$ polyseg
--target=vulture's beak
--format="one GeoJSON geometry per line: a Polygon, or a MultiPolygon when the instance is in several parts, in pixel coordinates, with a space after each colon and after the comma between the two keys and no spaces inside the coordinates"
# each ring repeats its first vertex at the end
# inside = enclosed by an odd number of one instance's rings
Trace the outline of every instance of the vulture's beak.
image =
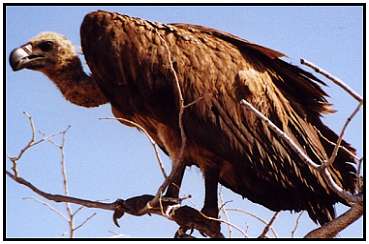
{"type": "Polygon", "coordinates": [[[32,62],[36,59],[40,57],[33,55],[32,54],[32,46],[31,44],[27,44],[19,48],[14,49],[11,53],[9,57],[9,61],[13,71],[17,71],[27,67],[32,64],[32,62]]]}

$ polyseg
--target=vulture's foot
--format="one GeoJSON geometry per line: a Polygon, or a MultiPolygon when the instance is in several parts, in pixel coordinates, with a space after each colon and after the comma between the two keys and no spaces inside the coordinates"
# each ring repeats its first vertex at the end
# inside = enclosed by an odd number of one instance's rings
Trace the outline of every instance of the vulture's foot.
{"type": "Polygon", "coordinates": [[[154,206],[150,205],[148,208],[148,203],[151,203],[155,196],[146,194],[144,195],[138,196],[127,199],[128,200],[119,199],[114,202],[115,208],[114,212],[113,217],[114,224],[119,227],[118,220],[120,218],[126,213],[137,216],[141,216],[147,214],[151,215],[153,213],[161,215],[166,212],[169,206],[176,205],[178,202],[178,200],[171,198],[166,197],[160,198],[158,204],[154,206]]]}
{"type": "Polygon", "coordinates": [[[192,229],[196,229],[204,236],[215,238],[225,238],[220,231],[220,223],[205,217],[215,213],[203,210],[203,213],[195,209],[188,206],[184,206],[180,207],[178,203],[178,199],[176,199],[165,197],[161,198],[160,205],[158,206],[152,206],[148,208],[148,203],[154,199],[154,195],[142,195],[126,199],[128,200],[119,199],[114,202],[115,208],[113,218],[114,223],[119,227],[118,221],[125,213],[137,216],[141,216],[145,214],[156,214],[164,216],[176,222],[180,227],[174,237],[183,238],[191,238],[192,229]],[[190,230],[190,234],[185,233],[190,230]]]}
{"type": "MultiPolygon", "coordinates": [[[[213,208],[208,208],[204,207],[201,211],[202,214],[206,216],[203,217],[206,218],[208,218],[207,219],[209,223],[210,228],[213,232],[217,233],[221,233],[220,230],[220,222],[215,220],[209,219],[212,218],[217,219],[218,219],[219,211],[217,207],[213,208]],[[211,217],[209,218],[206,217],[211,217]]],[[[200,232],[202,235],[204,234],[200,232]]]]}
{"type": "Polygon", "coordinates": [[[203,236],[215,238],[224,238],[223,234],[220,231],[220,223],[217,221],[211,220],[205,216],[202,212],[187,206],[183,206],[173,211],[172,217],[180,227],[176,233],[180,238],[182,233],[183,236],[187,236],[186,231],[188,230],[197,229],[203,236]]]}
{"type": "Polygon", "coordinates": [[[195,238],[192,234],[194,229],[192,228],[189,229],[189,228],[182,226],[180,226],[176,232],[174,236],[174,238],[184,238],[191,239],[195,238]],[[189,230],[190,231],[189,233],[185,233],[189,230]]]}
{"type": "Polygon", "coordinates": [[[126,200],[120,199],[118,199],[114,202],[115,208],[113,215],[113,221],[116,226],[120,227],[118,223],[118,219],[119,219],[126,213],[137,216],[140,216],[146,214],[150,214],[150,212],[146,211],[145,210],[147,203],[155,197],[151,195],[140,195],[142,196],[138,196],[130,198],[126,200]]]}
{"type": "Polygon", "coordinates": [[[118,219],[119,219],[124,215],[126,207],[125,202],[123,199],[117,199],[114,203],[115,208],[114,206],[113,220],[114,224],[118,227],[120,227],[119,222],[118,224],[118,219]]]}

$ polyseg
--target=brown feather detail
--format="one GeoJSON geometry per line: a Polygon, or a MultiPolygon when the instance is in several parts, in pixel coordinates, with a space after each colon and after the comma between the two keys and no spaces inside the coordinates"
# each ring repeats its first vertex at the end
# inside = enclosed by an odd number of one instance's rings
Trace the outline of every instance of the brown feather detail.
{"type": "MultiPolygon", "coordinates": [[[[81,36],[82,46],[87,62],[101,89],[122,118],[130,119],[147,129],[158,144],[165,148],[171,157],[175,157],[180,149],[180,135],[178,125],[178,100],[174,77],[168,61],[168,53],[163,42],[164,38],[171,53],[173,65],[177,73],[186,105],[202,97],[203,98],[186,109],[183,117],[187,141],[184,158],[190,164],[196,164],[203,170],[216,167],[220,171],[219,182],[229,188],[255,202],[274,210],[307,210],[312,219],[322,224],[334,217],[333,204],[341,200],[327,186],[320,176],[300,159],[296,153],[250,111],[243,108],[239,103],[240,99],[248,100],[274,123],[282,129],[317,163],[321,163],[333,149],[318,133],[317,129],[330,140],[335,141],[338,136],[326,127],[320,119],[321,114],[332,111],[320,86],[322,82],[312,75],[279,59],[283,54],[273,50],[256,45],[227,33],[200,26],[181,24],[164,25],[113,13],[98,11],[86,15],[81,27],[81,36]]],[[[346,189],[352,190],[353,184],[350,174],[356,170],[347,166],[346,161],[353,162],[353,158],[348,154],[340,150],[332,170],[335,180],[346,189]]]]}
{"type": "Polygon", "coordinates": [[[279,58],[285,56],[284,54],[280,52],[260,45],[250,42],[249,41],[236,36],[230,33],[221,31],[211,28],[198,25],[187,24],[179,23],[171,23],[170,25],[186,29],[190,31],[195,34],[198,33],[206,33],[212,36],[214,36],[224,40],[230,43],[232,43],[240,47],[251,48],[262,53],[270,58],[274,59],[275,58],[279,58]]]}

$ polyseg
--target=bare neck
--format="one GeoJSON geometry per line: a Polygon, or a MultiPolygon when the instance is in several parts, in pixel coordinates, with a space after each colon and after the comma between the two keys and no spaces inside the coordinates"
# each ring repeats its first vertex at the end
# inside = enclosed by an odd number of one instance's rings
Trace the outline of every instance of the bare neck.
{"type": "Polygon", "coordinates": [[[46,69],[44,72],[57,86],[65,98],[69,101],[79,106],[88,107],[96,107],[100,105],[104,104],[108,102],[106,98],[103,94],[93,78],[89,76],[84,72],[79,58],[77,56],[69,61],[62,67],[57,70],[50,71],[46,69]]]}

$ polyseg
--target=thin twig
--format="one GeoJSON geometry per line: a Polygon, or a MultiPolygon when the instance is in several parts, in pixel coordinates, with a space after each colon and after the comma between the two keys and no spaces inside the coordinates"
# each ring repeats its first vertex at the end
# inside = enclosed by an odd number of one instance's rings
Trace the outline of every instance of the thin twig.
{"type": "MultiPolygon", "coordinates": [[[[340,149],[345,151],[347,153],[357,161],[360,159],[355,154],[345,147],[341,145],[339,147],[340,149]]],[[[337,144],[331,141],[327,138],[317,129],[316,130],[317,132],[321,138],[325,140],[325,141],[333,146],[336,146],[337,144]]]]}
{"type": "Polygon", "coordinates": [[[95,213],[92,214],[83,221],[80,225],[76,226],[73,230],[75,231],[82,227],[83,226],[97,214],[95,213]]]}
{"type": "Polygon", "coordinates": [[[180,170],[185,166],[183,160],[183,156],[186,145],[187,138],[185,132],[183,123],[184,105],[184,101],[178,77],[173,65],[171,53],[168,45],[165,39],[160,34],[156,28],[155,31],[159,37],[163,42],[168,54],[168,59],[169,65],[175,79],[176,86],[178,94],[178,104],[179,108],[178,119],[178,125],[180,130],[181,144],[179,154],[174,155],[170,155],[172,159],[172,167],[171,171],[169,175],[160,186],[156,194],[154,199],[148,203],[145,209],[143,209],[144,212],[148,210],[154,206],[158,201],[162,192],[172,183],[178,172],[180,170]]]}
{"type": "Polygon", "coordinates": [[[321,171],[324,178],[327,182],[330,188],[338,195],[343,199],[344,199],[350,204],[363,202],[363,194],[364,193],[360,192],[357,194],[351,194],[350,192],[346,191],[339,186],[333,179],[327,167],[323,169],[325,170],[321,171]]]}
{"type": "Polygon", "coordinates": [[[62,218],[67,221],[68,221],[68,218],[61,212],[50,204],[44,201],[43,201],[40,199],[33,197],[24,197],[21,199],[26,200],[32,200],[37,202],[43,205],[53,212],[55,213],[62,218]]]}
{"type": "Polygon", "coordinates": [[[357,169],[358,175],[360,175],[362,166],[362,163],[364,158],[362,157],[361,157],[358,162],[358,166],[357,169]]]}
{"type": "MultiPolygon", "coordinates": [[[[246,215],[250,216],[256,219],[262,223],[266,225],[269,223],[265,220],[254,214],[241,209],[233,208],[228,208],[225,210],[230,211],[232,211],[242,213],[246,215]]],[[[276,232],[272,226],[271,227],[270,229],[275,237],[278,238],[278,236],[276,232]]]]}
{"type": "Polygon", "coordinates": [[[214,218],[206,215],[201,212],[200,212],[203,217],[209,220],[217,221],[218,222],[223,223],[232,227],[238,231],[246,238],[248,238],[248,237],[247,233],[242,230],[241,228],[234,224],[228,221],[222,220],[224,219],[214,218]]]}
{"type": "Polygon", "coordinates": [[[361,175],[362,161],[363,163],[363,157],[358,160],[357,169],[356,178],[357,176],[356,187],[357,191],[362,191],[362,187],[364,183],[363,182],[361,175]]]}
{"type": "Polygon", "coordinates": [[[77,214],[78,213],[83,209],[84,209],[84,206],[79,206],[81,207],[77,207],[79,208],[73,212],[73,216],[74,218],[77,214]]]}
{"type": "Polygon", "coordinates": [[[291,146],[296,152],[303,161],[315,168],[319,168],[320,166],[310,159],[297,144],[280,129],[273,123],[263,114],[258,110],[250,103],[243,99],[242,99],[240,103],[245,106],[249,109],[256,114],[256,116],[268,125],[274,132],[291,146]]]}
{"type": "Polygon", "coordinates": [[[291,237],[293,238],[296,231],[298,227],[299,223],[299,221],[304,212],[305,211],[301,211],[295,221],[295,223],[294,227],[291,232],[291,237]]]}
{"type": "Polygon", "coordinates": [[[325,70],[308,61],[304,59],[300,59],[300,63],[309,67],[313,69],[314,71],[323,75],[330,80],[339,86],[348,93],[355,99],[359,102],[361,102],[363,101],[362,97],[358,94],[351,88],[338,78],[334,76],[325,70]]]}
{"type": "Polygon", "coordinates": [[[17,168],[18,162],[25,152],[29,150],[31,148],[43,142],[48,140],[53,137],[60,134],[60,132],[58,133],[52,134],[48,136],[44,136],[44,137],[36,141],[35,136],[35,127],[34,122],[31,115],[27,112],[23,112],[23,113],[27,118],[28,121],[31,128],[31,137],[24,147],[22,148],[18,154],[19,155],[13,156],[7,156],[8,158],[12,163],[12,170],[15,176],[17,177],[19,176],[19,172],[17,168]]]}
{"type": "Polygon", "coordinates": [[[258,238],[264,238],[268,237],[266,235],[269,231],[270,230],[272,225],[276,218],[279,213],[279,211],[275,212],[270,220],[263,230],[261,234],[260,234],[258,238]]]}
{"type": "Polygon", "coordinates": [[[326,167],[328,167],[332,165],[337,155],[339,149],[342,142],[344,133],[347,127],[355,115],[358,113],[360,109],[363,104],[363,102],[361,101],[352,113],[347,119],[343,127],[342,128],[339,136],[333,151],[330,157],[325,166],[326,167]]]}
{"type": "Polygon", "coordinates": [[[309,232],[304,238],[332,238],[336,236],[342,230],[346,227],[354,222],[358,219],[363,215],[363,206],[362,202],[358,202],[360,203],[355,203],[349,210],[333,220],[318,228],[314,230],[309,232]]]}
{"type": "MultiPolygon", "coordinates": [[[[224,188],[220,187],[219,192],[219,205],[220,203],[219,212],[220,210],[223,214],[226,220],[226,221],[230,222],[230,218],[225,208],[223,207],[225,207],[227,203],[231,202],[232,201],[228,201],[224,202],[223,198],[222,189],[224,188]]],[[[228,225],[227,224],[228,230],[228,237],[231,238],[232,236],[232,230],[230,226],[228,225]]]]}
{"type": "Polygon", "coordinates": [[[156,28],[155,30],[159,37],[162,41],[167,51],[168,57],[168,61],[175,80],[175,84],[177,89],[178,95],[179,114],[178,115],[178,125],[180,130],[181,144],[179,155],[175,155],[178,157],[173,160],[178,161],[174,163],[181,163],[184,152],[184,150],[186,146],[186,142],[187,138],[185,132],[183,122],[183,116],[185,108],[184,105],[184,100],[179,80],[177,74],[177,73],[173,65],[172,56],[170,49],[166,41],[162,36],[156,28]]]}
{"type": "Polygon", "coordinates": [[[204,96],[201,96],[197,98],[193,101],[185,105],[184,104],[184,109],[185,109],[192,106],[197,103],[203,99],[204,99],[204,96]]]}
{"type": "MultiPolygon", "coordinates": [[[[68,182],[66,169],[65,162],[65,155],[64,151],[65,141],[65,137],[66,133],[69,128],[67,128],[62,134],[62,141],[60,146],[58,147],[60,151],[61,158],[60,162],[61,166],[61,171],[62,179],[63,183],[64,195],[69,196],[68,182]]],[[[66,210],[68,215],[68,220],[69,230],[70,236],[68,237],[73,238],[74,236],[74,230],[75,232],[74,223],[74,218],[73,211],[70,205],[70,203],[65,203],[66,210]]]]}

